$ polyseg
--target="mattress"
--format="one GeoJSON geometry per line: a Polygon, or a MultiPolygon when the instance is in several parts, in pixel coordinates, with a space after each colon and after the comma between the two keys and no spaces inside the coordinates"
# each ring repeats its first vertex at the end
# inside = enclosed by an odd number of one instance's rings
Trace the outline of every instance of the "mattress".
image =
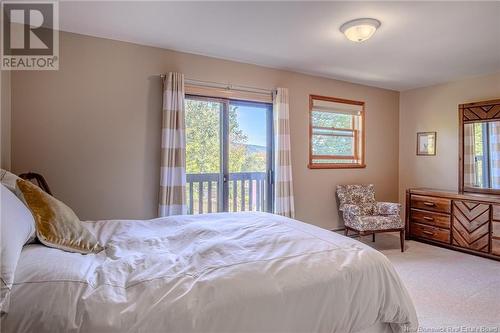
{"type": "Polygon", "coordinates": [[[254,213],[225,213],[190,216],[175,216],[150,220],[119,220],[84,222],[106,248],[96,255],[81,255],[34,244],[24,247],[16,272],[9,313],[1,322],[3,332],[279,332],[359,332],[381,327],[397,332],[417,329],[418,324],[414,307],[406,289],[390,262],[383,254],[353,239],[298,221],[270,214],[254,213]]]}

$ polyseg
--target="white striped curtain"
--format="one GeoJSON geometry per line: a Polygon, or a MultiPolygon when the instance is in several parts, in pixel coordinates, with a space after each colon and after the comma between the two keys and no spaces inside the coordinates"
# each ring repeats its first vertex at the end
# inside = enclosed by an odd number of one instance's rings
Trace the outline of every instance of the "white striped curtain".
{"type": "Polygon", "coordinates": [[[278,88],[273,100],[273,115],[274,137],[274,150],[275,156],[274,167],[275,171],[274,182],[275,187],[274,192],[274,213],[280,215],[292,218],[295,217],[294,206],[291,159],[290,136],[289,113],[289,104],[288,89],[284,88],[278,88]]]}
{"type": "Polygon", "coordinates": [[[184,75],[179,73],[174,73],[170,72],[164,77],[163,88],[162,135],[161,164],[161,174],[159,200],[159,216],[168,216],[173,215],[186,214],[187,210],[185,188],[186,190],[186,151],[185,128],[184,91],[184,75]]]}
{"type": "Polygon", "coordinates": [[[500,122],[492,122],[488,124],[490,126],[489,130],[490,136],[489,140],[490,146],[490,158],[491,172],[490,176],[491,182],[490,187],[496,189],[500,188],[500,122]]]}
{"type": "Polygon", "coordinates": [[[465,124],[464,127],[464,185],[470,187],[476,186],[475,158],[474,145],[474,129],[473,124],[465,124]]]}

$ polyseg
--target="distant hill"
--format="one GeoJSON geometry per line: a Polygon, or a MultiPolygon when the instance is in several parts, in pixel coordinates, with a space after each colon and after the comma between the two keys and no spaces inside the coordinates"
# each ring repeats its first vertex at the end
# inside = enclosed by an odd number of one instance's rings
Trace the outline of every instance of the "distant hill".
{"type": "Polygon", "coordinates": [[[266,153],[267,150],[265,146],[255,145],[247,144],[243,145],[245,146],[248,153],[266,153]]]}
{"type": "Polygon", "coordinates": [[[264,146],[248,144],[238,144],[232,143],[232,145],[240,146],[245,147],[247,153],[252,154],[259,153],[266,153],[267,151],[266,147],[264,146]]]}

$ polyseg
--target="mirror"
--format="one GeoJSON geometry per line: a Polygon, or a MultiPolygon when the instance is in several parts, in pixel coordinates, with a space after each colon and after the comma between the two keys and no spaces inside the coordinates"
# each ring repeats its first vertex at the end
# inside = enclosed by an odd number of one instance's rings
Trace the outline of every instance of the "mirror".
{"type": "Polygon", "coordinates": [[[489,122],[480,122],[464,124],[464,186],[474,188],[483,188],[500,189],[500,121],[493,121],[489,122]]]}
{"type": "Polygon", "coordinates": [[[467,192],[488,193],[500,194],[500,100],[496,100],[459,105],[460,133],[461,146],[460,152],[459,177],[459,190],[467,192]]]}

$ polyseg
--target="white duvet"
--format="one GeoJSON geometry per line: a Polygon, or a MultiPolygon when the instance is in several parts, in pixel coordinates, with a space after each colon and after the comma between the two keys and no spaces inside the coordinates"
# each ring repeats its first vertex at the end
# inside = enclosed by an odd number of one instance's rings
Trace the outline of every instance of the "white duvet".
{"type": "Polygon", "coordinates": [[[301,222],[265,213],[224,213],[193,216],[170,217],[143,221],[102,221],[86,224],[106,247],[105,251],[95,255],[83,255],[65,252],[40,245],[31,245],[24,248],[16,273],[9,314],[2,319],[2,332],[356,332],[373,328],[378,323],[389,323],[394,331],[417,328],[416,314],[411,299],[396,272],[384,255],[359,242],[301,222]]]}

